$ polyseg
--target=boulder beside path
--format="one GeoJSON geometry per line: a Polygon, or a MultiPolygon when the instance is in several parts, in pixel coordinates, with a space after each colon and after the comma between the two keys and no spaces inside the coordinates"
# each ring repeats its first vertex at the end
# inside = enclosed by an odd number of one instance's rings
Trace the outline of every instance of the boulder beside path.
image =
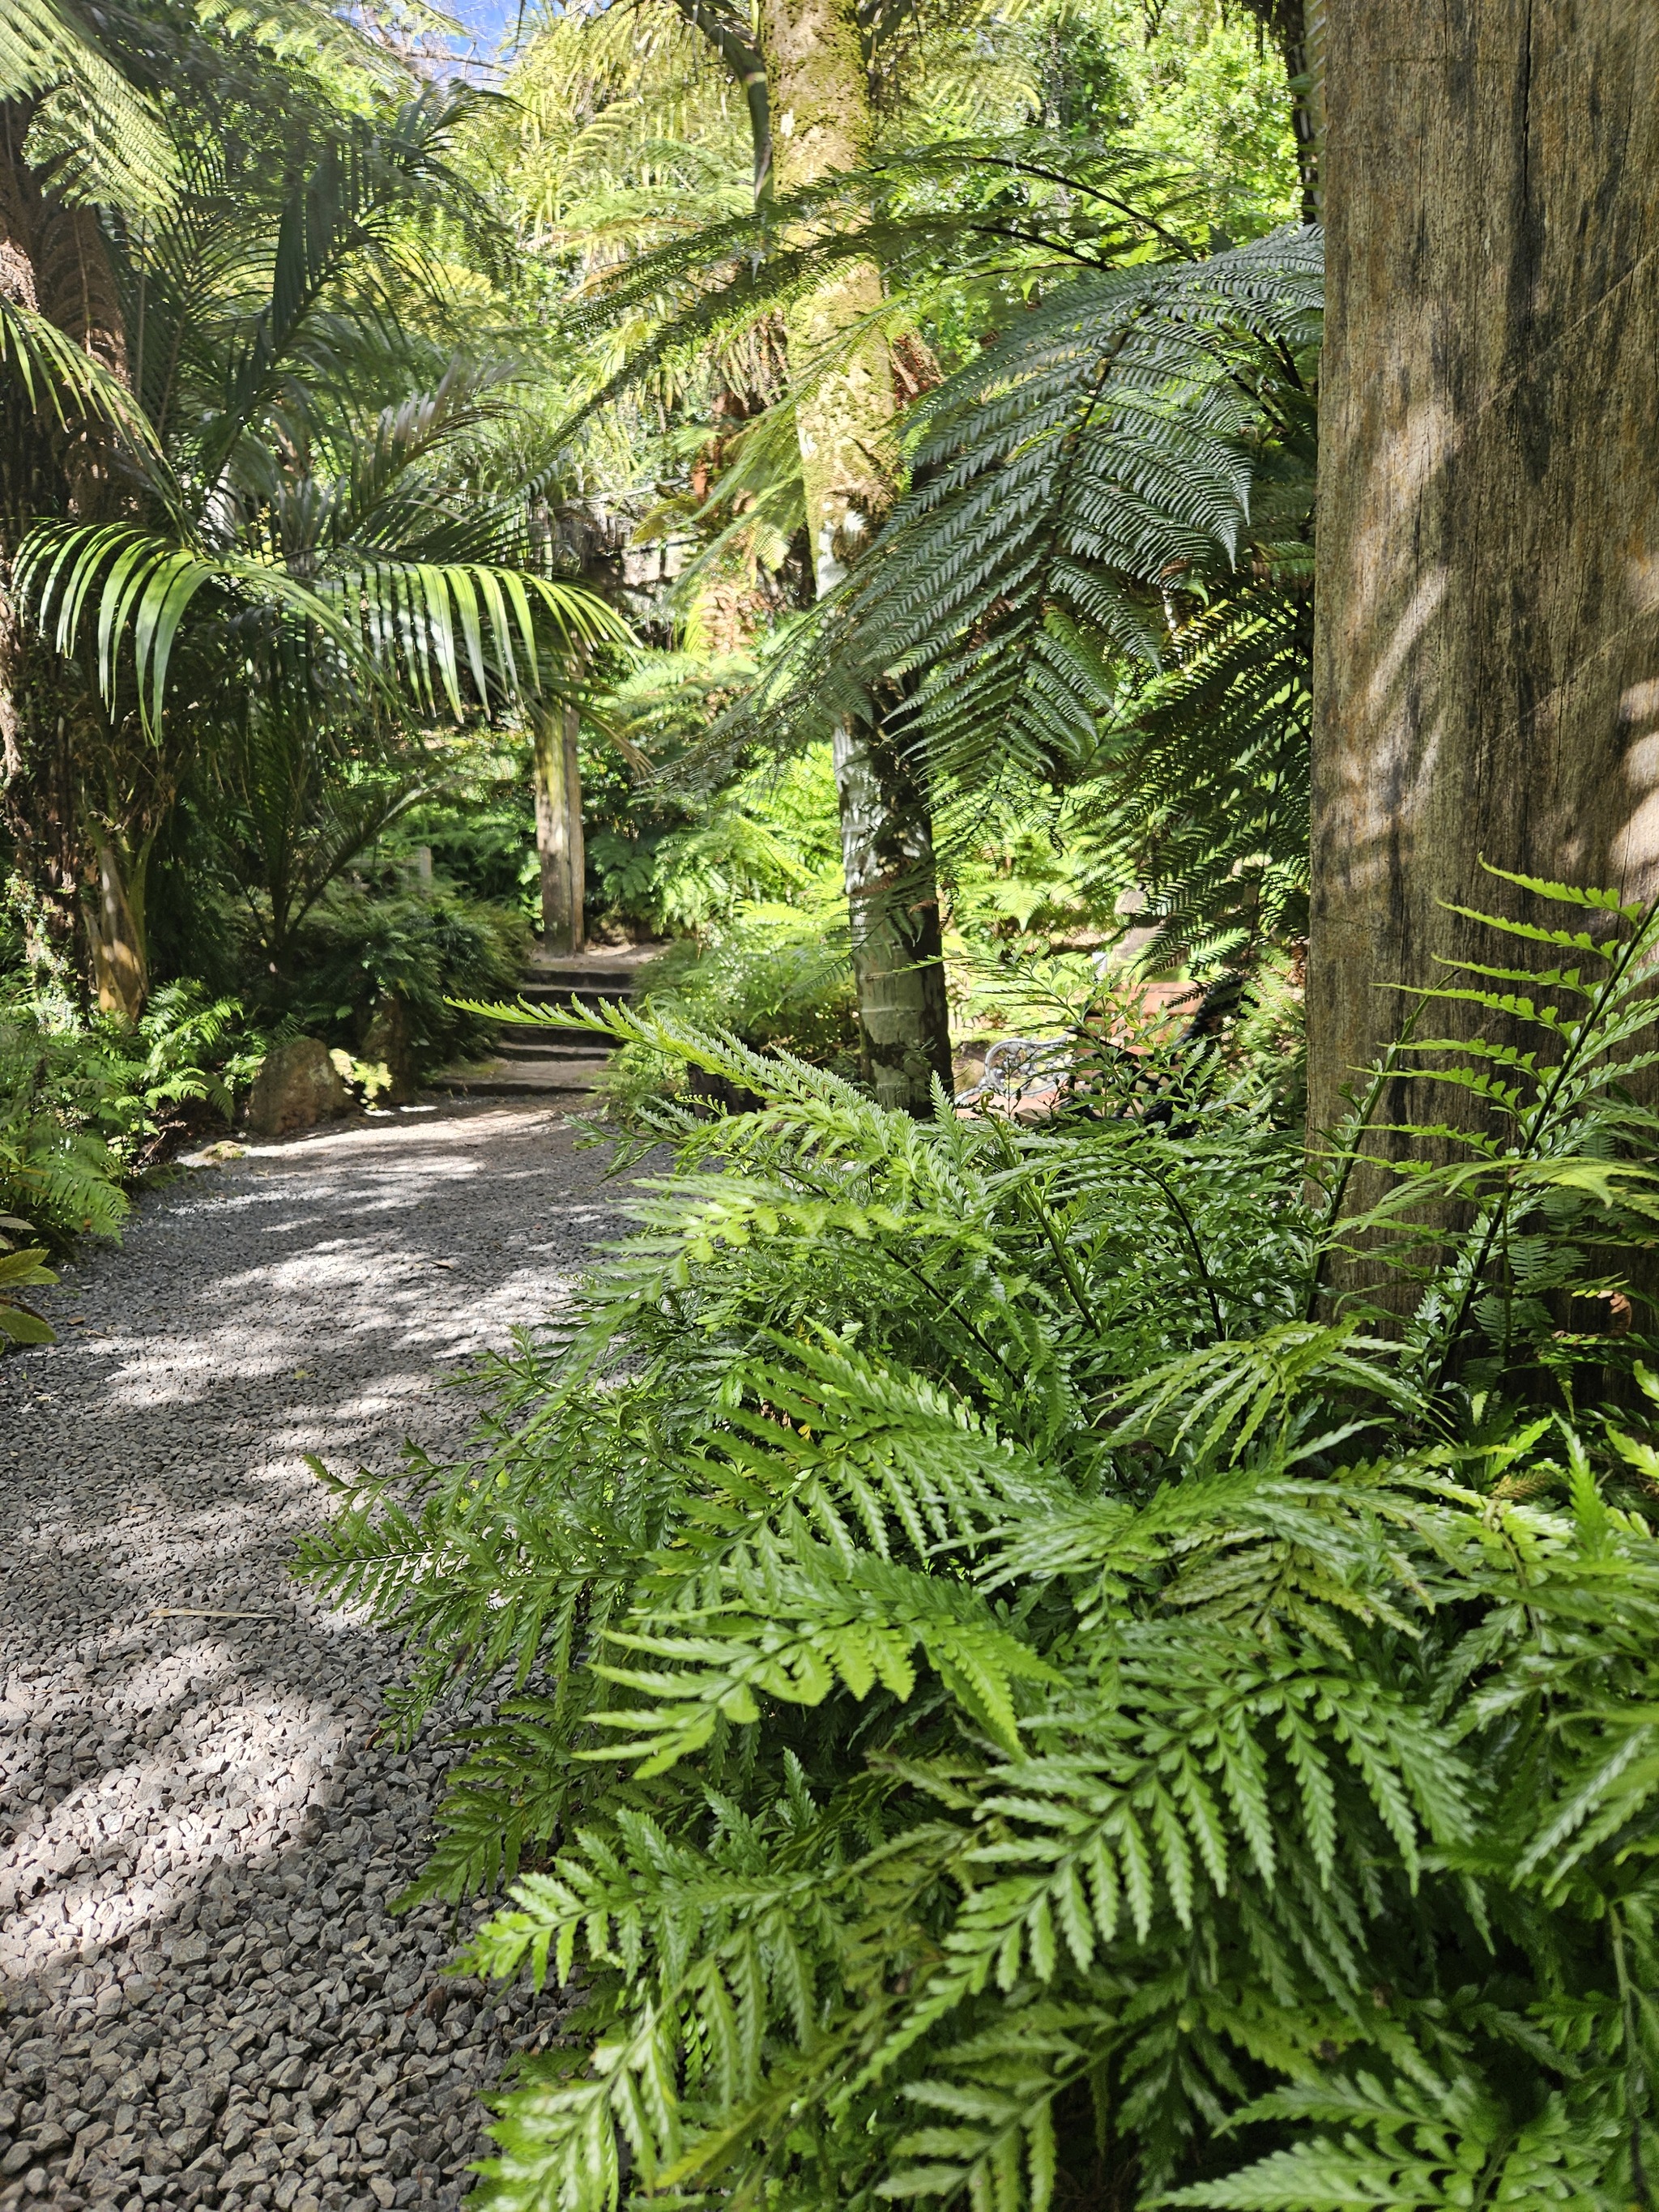
{"type": "Polygon", "coordinates": [[[345,1115],[352,1110],[352,1096],[333,1062],[327,1047],[317,1039],[300,1036],[273,1047],[263,1060],[246,1102],[246,1121],[251,1133],[268,1139],[308,1129],[345,1115]]]}

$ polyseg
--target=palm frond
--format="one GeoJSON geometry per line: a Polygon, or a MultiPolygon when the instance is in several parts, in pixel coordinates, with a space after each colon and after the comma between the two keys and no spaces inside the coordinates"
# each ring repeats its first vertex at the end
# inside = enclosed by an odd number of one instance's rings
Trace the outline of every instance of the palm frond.
{"type": "Polygon", "coordinates": [[[94,416],[113,432],[126,448],[135,465],[167,487],[168,471],[154,428],[127,389],[92,356],[66,337],[47,318],[27,306],[0,296],[0,361],[19,380],[32,407],[52,415],[61,426],[94,416]]]}

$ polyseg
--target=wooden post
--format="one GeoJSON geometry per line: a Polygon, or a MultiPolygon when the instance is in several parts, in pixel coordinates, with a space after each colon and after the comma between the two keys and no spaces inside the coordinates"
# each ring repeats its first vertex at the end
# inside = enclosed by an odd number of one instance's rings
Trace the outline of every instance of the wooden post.
{"type": "Polygon", "coordinates": [[[580,715],[574,705],[536,715],[534,726],[534,778],[537,839],[540,868],[544,940],[549,951],[580,956],[584,948],[585,856],[579,750],[580,715]]]}
{"type": "Polygon", "coordinates": [[[1492,936],[1446,911],[1447,902],[1521,913],[1528,904],[1477,862],[1649,897],[1659,890],[1659,7],[1645,0],[1328,0],[1323,188],[1330,286],[1322,386],[1309,1018],[1311,1126],[1330,1127],[1354,1071],[1398,1030],[1404,1000],[1379,984],[1436,982],[1441,959],[1492,958],[1492,936]]]}

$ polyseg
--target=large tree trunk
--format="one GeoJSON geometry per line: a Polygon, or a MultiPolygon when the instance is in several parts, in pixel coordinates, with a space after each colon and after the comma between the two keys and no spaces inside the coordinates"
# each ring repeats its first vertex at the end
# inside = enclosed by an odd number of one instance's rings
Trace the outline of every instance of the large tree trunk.
{"type": "MultiPolygon", "coordinates": [[[[929,810],[917,771],[882,730],[855,724],[842,730],[836,746],[836,766],[863,1050],[868,1079],[880,1103],[920,1114],[930,1111],[932,1078],[951,1084],[949,1033],[929,810]]],[[[853,264],[792,308],[787,322],[792,374],[800,380],[797,425],[817,592],[831,590],[868,541],[892,497],[893,378],[887,345],[879,333],[860,327],[881,306],[881,276],[872,263],[853,264]]],[[[869,152],[869,99],[854,0],[762,0],[761,32],[770,85],[774,167],[782,191],[861,165],[869,152]]]]}
{"type": "MultiPolygon", "coordinates": [[[[1309,980],[1310,1115],[1316,1130],[1339,1119],[1344,1088],[1397,1028],[1403,1000],[1380,985],[1436,981],[1437,960],[1492,957],[1492,938],[1446,910],[1446,901],[1521,912],[1525,902],[1478,868],[1480,857],[1503,867],[1648,897],[1659,890],[1659,9],[1649,0],[1333,0],[1328,12],[1324,193],[1330,300],[1322,380],[1311,935],[1309,980]]],[[[1384,1108],[1386,1121],[1413,1104],[1402,1094],[1384,1108]]]]}

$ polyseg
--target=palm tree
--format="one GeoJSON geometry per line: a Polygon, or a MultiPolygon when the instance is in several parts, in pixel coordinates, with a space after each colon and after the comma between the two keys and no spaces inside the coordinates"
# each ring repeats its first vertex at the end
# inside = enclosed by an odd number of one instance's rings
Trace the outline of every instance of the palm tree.
{"type": "Polygon", "coordinates": [[[289,98],[304,72],[233,51],[235,82],[198,56],[197,97],[170,125],[176,166],[168,198],[141,211],[73,212],[94,226],[108,282],[81,295],[114,304],[98,323],[101,356],[38,295],[8,303],[13,415],[30,414],[36,465],[9,488],[5,526],[13,574],[12,650],[33,655],[27,706],[13,705],[12,815],[48,825],[53,849],[32,855],[71,919],[77,885],[96,871],[85,922],[100,999],[131,1014],[147,987],[143,896],[149,854],[185,779],[304,730],[325,754],[385,753],[392,732],[561,690],[560,665],[577,643],[622,634],[601,603],[553,576],[532,528],[537,467],[503,474],[483,433],[508,401],[501,378],[453,358],[446,255],[460,244],[487,270],[496,243],[481,206],[449,159],[455,136],[477,104],[465,89],[428,89],[352,110],[289,98]],[[213,143],[204,126],[216,104],[237,106],[239,127],[213,143]],[[20,364],[59,402],[44,432],[20,364]],[[269,103],[248,130],[247,77],[269,103]],[[28,623],[40,623],[52,650],[43,662],[28,623]],[[64,382],[65,337],[82,365],[64,382]]]}

